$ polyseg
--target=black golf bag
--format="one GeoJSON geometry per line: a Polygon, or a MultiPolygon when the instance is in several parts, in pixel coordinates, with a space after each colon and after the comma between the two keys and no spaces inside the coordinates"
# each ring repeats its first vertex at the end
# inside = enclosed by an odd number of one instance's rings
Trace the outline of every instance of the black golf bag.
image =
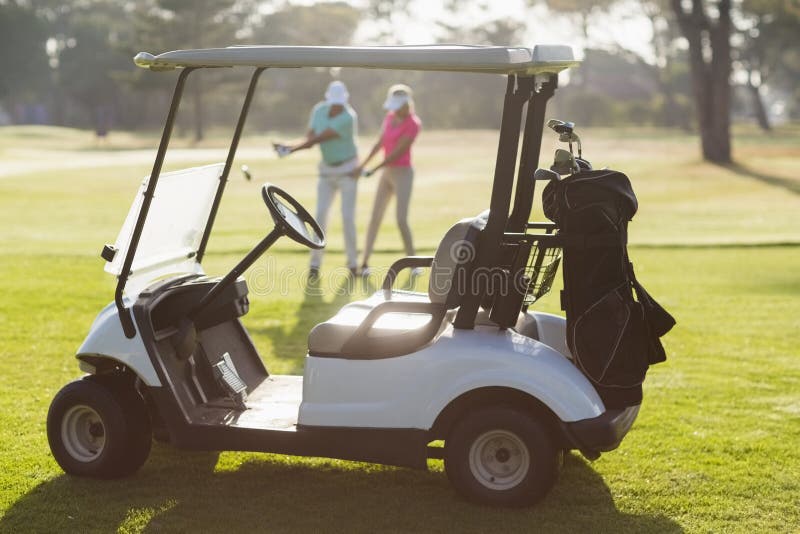
{"type": "Polygon", "coordinates": [[[667,358],[659,338],[671,329],[676,321],[644,289],[637,281],[627,251],[627,223],[637,211],[638,204],[627,175],[611,170],[590,170],[579,172],[559,181],[550,182],[543,191],[544,215],[557,224],[563,249],[562,269],[564,284],[561,300],[567,323],[567,342],[576,364],[593,383],[608,408],[619,408],[639,404],[642,397],[641,385],[649,365],[663,361],[667,358]]]}

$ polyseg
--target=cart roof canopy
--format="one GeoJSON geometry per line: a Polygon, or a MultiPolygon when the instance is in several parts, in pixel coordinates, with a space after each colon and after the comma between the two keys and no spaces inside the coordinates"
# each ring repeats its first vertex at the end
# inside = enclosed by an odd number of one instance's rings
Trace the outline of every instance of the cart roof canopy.
{"type": "Polygon", "coordinates": [[[339,47],[327,46],[239,46],[219,48],[172,51],[157,55],[141,52],[133,59],[137,66],[154,70],[169,70],[186,67],[232,67],[236,66],[292,68],[301,67],[349,67],[383,69],[418,70],[531,75],[543,73],[553,74],[578,64],[573,55],[571,47],[563,45],[537,45],[531,48],[521,47],[449,45],[415,45],[411,46],[339,47]]]}

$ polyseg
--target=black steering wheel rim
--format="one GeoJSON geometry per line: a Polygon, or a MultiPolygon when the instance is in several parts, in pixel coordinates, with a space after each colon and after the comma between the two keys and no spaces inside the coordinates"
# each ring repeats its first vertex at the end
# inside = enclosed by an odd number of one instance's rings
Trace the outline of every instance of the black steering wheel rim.
{"type": "Polygon", "coordinates": [[[302,205],[282,189],[267,182],[262,188],[262,197],[276,225],[282,233],[293,240],[312,249],[322,249],[326,243],[324,233],[316,221],[302,205]],[[310,237],[306,229],[308,225],[315,234],[310,237]],[[302,230],[297,227],[298,223],[303,223],[302,230]]]}

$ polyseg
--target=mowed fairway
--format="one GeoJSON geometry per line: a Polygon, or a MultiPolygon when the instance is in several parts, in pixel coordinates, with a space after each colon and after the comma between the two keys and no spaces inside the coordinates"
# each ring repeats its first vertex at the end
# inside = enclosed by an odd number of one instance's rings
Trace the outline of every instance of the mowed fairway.
{"type": "MultiPolygon", "coordinates": [[[[81,374],[73,357],[97,312],[113,298],[114,281],[98,256],[103,243],[113,242],[142,177],[149,173],[157,139],[112,133],[110,149],[96,149],[87,133],[54,129],[0,127],[0,532],[799,532],[800,521],[800,131],[791,128],[767,137],[748,129],[734,139],[738,164],[724,169],[699,162],[696,138],[673,132],[634,130],[583,130],[584,154],[598,166],[611,166],[629,173],[641,206],[631,225],[631,254],[641,281],[676,317],[679,325],[664,338],[669,360],[650,369],[640,416],[621,447],[590,464],[575,452],[569,456],[554,491],[536,508],[499,511],[462,502],[449,487],[440,461],[430,461],[429,473],[342,461],[243,453],[184,453],[156,443],[147,464],[133,477],[114,481],[83,480],[64,475],[49,453],[44,426],[48,405],[59,388],[81,374]]],[[[285,238],[249,272],[251,311],[244,319],[270,372],[302,374],[307,332],[345,302],[370,294],[381,281],[377,278],[350,284],[341,269],[344,260],[338,202],[331,216],[329,247],[319,288],[304,286],[307,252],[285,238]]],[[[420,254],[430,254],[449,225],[488,207],[497,136],[495,132],[424,132],[416,151],[418,165],[412,208],[412,224],[420,254]]],[[[234,169],[205,263],[208,273],[223,274],[272,227],[258,187],[265,181],[276,182],[312,209],[315,197],[314,152],[276,161],[267,151],[268,135],[247,138],[234,169]],[[242,163],[250,165],[255,182],[246,182],[237,170],[242,163]]],[[[373,262],[379,271],[403,254],[390,205],[373,262]]],[[[213,142],[194,151],[183,146],[166,164],[169,169],[224,160],[224,148],[213,142]]],[[[360,246],[377,180],[371,177],[360,185],[358,211],[360,246]]],[[[559,313],[556,287],[538,308],[559,313]]],[[[548,137],[542,162],[549,160],[553,144],[548,137]]]]}

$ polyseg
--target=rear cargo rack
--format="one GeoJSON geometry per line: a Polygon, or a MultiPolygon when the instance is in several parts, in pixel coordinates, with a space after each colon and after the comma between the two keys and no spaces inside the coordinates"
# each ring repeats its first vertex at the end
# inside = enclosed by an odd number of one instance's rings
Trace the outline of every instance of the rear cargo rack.
{"type": "Polygon", "coordinates": [[[528,307],[537,301],[551,290],[562,256],[562,247],[550,244],[553,241],[544,242],[536,236],[534,240],[534,245],[531,250],[529,261],[525,269],[524,277],[529,281],[527,291],[523,301],[523,306],[528,307]]]}

